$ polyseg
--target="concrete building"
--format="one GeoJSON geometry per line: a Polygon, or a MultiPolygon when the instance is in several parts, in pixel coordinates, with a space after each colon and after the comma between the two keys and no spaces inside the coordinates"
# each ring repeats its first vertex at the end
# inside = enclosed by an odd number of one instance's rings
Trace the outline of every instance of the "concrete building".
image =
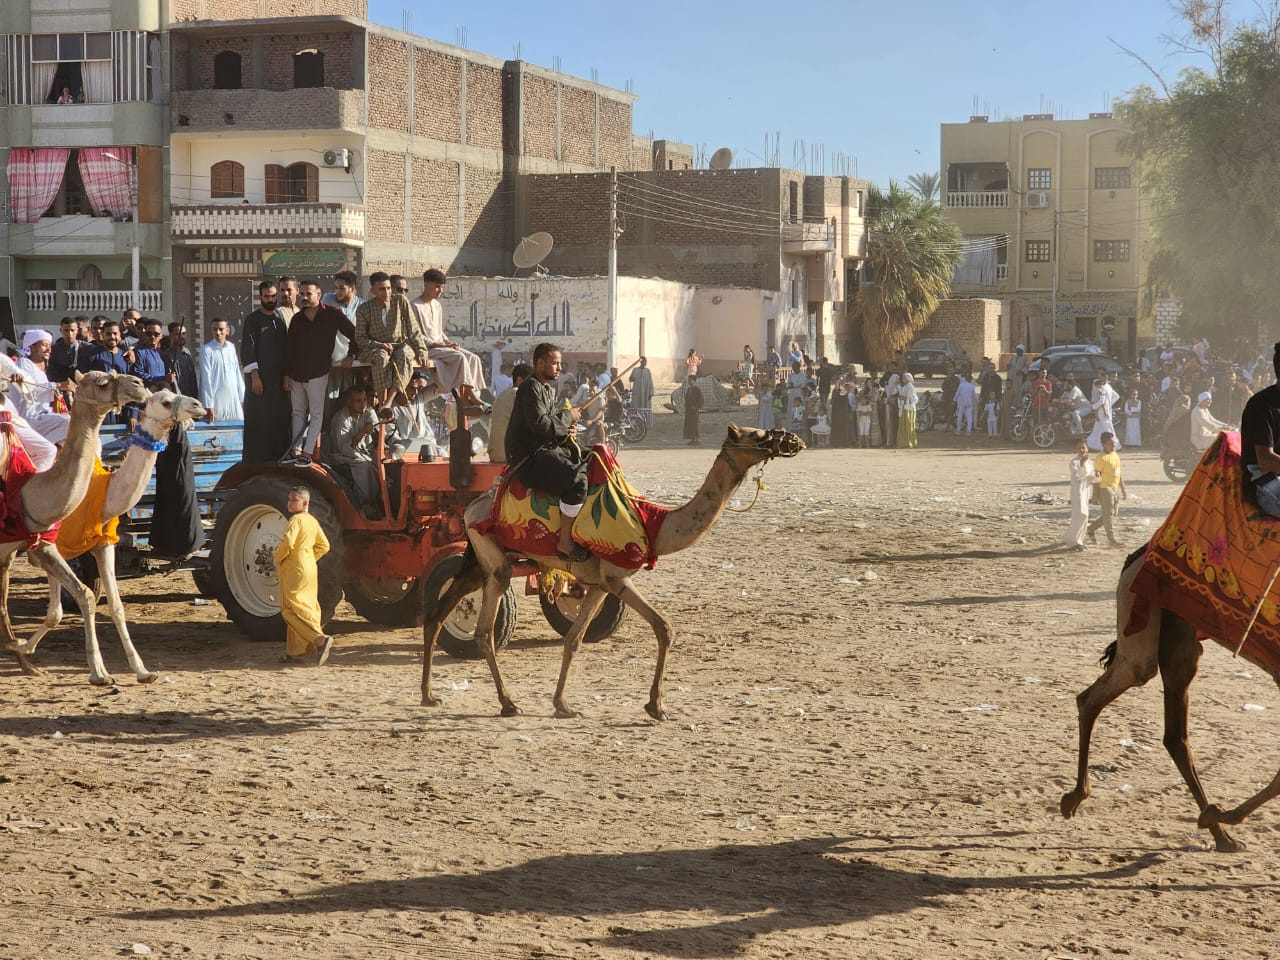
{"type": "Polygon", "coordinates": [[[976,115],[967,123],[941,124],[941,166],[944,209],[965,236],[964,257],[954,273],[953,296],[1001,299],[1007,303],[1008,337],[1005,349],[1020,339],[1037,352],[1052,343],[1110,338],[1116,355],[1130,358],[1155,340],[1152,320],[1141,316],[1141,296],[1151,242],[1142,210],[1136,163],[1120,149],[1127,130],[1108,113],[1097,113],[1084,120],[1055,120],[1052,115],[1027,115],[1016,121],[993,122],[976,115]]]}
{"type": "Polygon", "coordinates": [[[0,68],[5,79],[0,136],[0,169],[6,202],[0,240],[0,324],[8,333],[39,325],[55,333],[61,315],[119,314],[134,303],[147,314],[168,310],[170,297],[166,195],[165,30],[169,17],[169,0],[6,0],[0,7],[0,68]],[[133,250],[138,256],[138,295],[134,294],[133,250]]]}
{"type": "Polygon", "coordinates": [[[305,0],[242,0],[230,3],[177,0],[171,35],[174,82],[171,103],[173,237],[178,309],[202,327],[215,315],[234,319],[253,308],[253,283],[265,274],[328,275],[345,267],[364,275],[380,269],[417,277],[429,265],[455,273],[489,275],[510,273],[515,201],[521,176],[651,167],[659,157],[677,162],[682,151],[665,141],[637,142],[631,131],[632,94],[516,61],[506,61],[369,23],[362,0],[320,4],[305,0]]]}

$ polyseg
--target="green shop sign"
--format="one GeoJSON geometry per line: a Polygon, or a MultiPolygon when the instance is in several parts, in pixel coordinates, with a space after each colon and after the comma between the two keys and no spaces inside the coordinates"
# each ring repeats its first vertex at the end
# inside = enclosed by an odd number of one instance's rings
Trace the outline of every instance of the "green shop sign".
{"type": "Polygon", "coordinates": [[[292,275],[300,277],[308,275],[326,278],[346,267],[346,253],[340,250],[283,250],[281,251],[263,251],[263,274],[270,276],[292,275]]]}

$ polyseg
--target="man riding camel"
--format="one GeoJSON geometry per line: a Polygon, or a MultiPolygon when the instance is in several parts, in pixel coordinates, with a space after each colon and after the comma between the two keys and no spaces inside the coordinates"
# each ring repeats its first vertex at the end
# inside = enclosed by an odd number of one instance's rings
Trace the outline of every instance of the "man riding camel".
{"type": "Polygon", "coordinates": [[[591,554],[572,540],[573,521],[579,513],[587,493],[587,459],[574,439],[581,412],[557,401],[554,383],[561,372],[562,356],[560,349],[552,343],[540,343],[533,352],[533,375],[520,384],[505,437],[507,461],[513,465],[517,476],[527,487],[558,497],[562,520],[557,551],[560,558],[573,562],[585,562],[591,554]]]}

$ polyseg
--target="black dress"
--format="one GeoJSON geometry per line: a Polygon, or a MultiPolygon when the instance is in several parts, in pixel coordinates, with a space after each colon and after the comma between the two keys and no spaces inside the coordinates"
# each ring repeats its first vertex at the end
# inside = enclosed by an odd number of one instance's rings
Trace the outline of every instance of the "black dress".
{"type": "Polygon", "coordinates": [[[194,461],[186,430],[182,424],[176,424],[170,431],[167,448],[159,454],[156,463],[156,492],[150,531],[150,545],[152,550],[164,556],[185,557],[203,546],[204,534],[195,491],[194,461]]]}
{"type": "Polygon", "coordinates": [[[259,309],[244,319],[240,362],[245,366],[256,362],[264,393],[258,395],[253,392],[250,381],[246,386],[244,401],[244,432],[242,460],[248,463],[265,463],[278,461],[289,448],[291,440],[291,401],[283,386],[287,326],[279,314],[264,315],[259,309]]]}

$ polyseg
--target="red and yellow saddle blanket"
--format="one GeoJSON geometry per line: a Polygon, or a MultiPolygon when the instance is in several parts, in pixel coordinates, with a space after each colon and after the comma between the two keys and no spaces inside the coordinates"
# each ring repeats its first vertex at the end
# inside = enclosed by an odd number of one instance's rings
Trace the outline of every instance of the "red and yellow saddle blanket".
{"type": "MultiPolygon", "coordinates": [[[[1191,474],[1172,511],[1150,541],[1132,590],[1137,600],[1125,633],[1132,633],[1146,625],[1152,603],[1176,613],[1198,630],[1202,637],[1211,638],[1234,652],[1280,560],[1280,519],[1270,517],[1243,497],[1240,434],[1234,431],[1221,434],[1191,474]]],[[[1279,579],[1263,603],[1241,653],[1274,673],[1280,672],[1280,606],[1276,603],[1280,587],[1279,579]]]]}
{"type": "MultiPolygon", "coordinates": [[[[642,498],[626,481],[615,458],[605,445],[595,445],[588,454],[588,491],[582,510],[574,521],[573,539],[603,560],[625,569],[653,568],[657,559],[654,549],[657,535],[669,511],[642,498]]],[[[495,537],[506,549],[528,556],[555,556],[561,521],[557,498],[530,489],[509,471],[503,477],[496,492],[490,517],[476,527],[478,532],[495,537]]]]}
{"type": "Polygon", "coordinates": [[[7,459],[0,482],[0,543],[22,542],[33,548],[41,539],[51,543],[56,539],[59,525],[55,524],[50,530],[35,532],[28,530],[21,497],[23,487],[36,473],[35,467],[12,425],[12,414],[6,410],[0,410],[0,432],[7,447],[7,459]]]}

